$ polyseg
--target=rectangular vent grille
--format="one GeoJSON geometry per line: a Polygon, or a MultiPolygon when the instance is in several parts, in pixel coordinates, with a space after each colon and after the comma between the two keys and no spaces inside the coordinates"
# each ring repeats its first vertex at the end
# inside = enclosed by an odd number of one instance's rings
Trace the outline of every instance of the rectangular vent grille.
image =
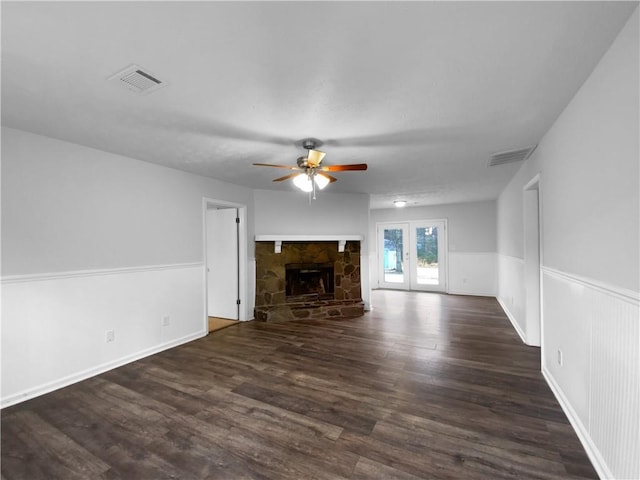
{"type": "Polygon", "coordinates": [[[527,159],[533,152],[537,146],[537,145],[532,146],[516,150],[509,151],[493,154],[489,162],[488,166],[494,166],[523,161],[527,159]]]}
{"type": "Polygon", "coordinates": [[[156,75],[152,74],[147,70],[144,70],[140,67],[136,65],[132,65],[110,77],[109,79],[117,82],[121,85],[130,90],[140,94],[148,94],[166,85],[166,82],[158,79],[156,75]]]}

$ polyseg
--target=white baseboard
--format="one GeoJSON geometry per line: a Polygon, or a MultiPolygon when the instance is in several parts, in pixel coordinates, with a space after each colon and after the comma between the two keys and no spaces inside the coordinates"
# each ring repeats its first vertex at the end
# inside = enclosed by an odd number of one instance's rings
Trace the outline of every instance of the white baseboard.
{"type": "Polygon", "coordinates": [[[182,338],[159,345],[153,347],[89,369],[74,374],[43,385],[37,386],[28,390],[16,393],[0,400],[0,408],[5,408],[70,385],[82,381],[127,364],[178,346],[205,337],[209,332],[204,331],[189,335],[182,338]]]}
{"type": "Polygon", "coordinates": [[[564,395],[561,389],[554,379],[551,373],[550,373],[543,364],[542,373],[546,381],[572,426],[577,435],[598,475],[602,479],[613,479],[614,477],[608,468],[598,449],[591,439],[590,435],[569,402],[564,395]]]}
{"type": "Polygon", "coordinates": [[[521,339],[523,343],[527,344],[525,335],[521,328],[518,324],[514,317],[504,302],[500,298],[496,296],[498,302],[507,316],[516,331],[521,339]]]}
{"type": "Polygon", "coordinates": [[[451,290],[451,289],[446,293],[453,295],[475,296],[491,297],[495,297],[495,293],[493,292],[483,292],[473,291],[455,290],[457,289],[451,290]]]}

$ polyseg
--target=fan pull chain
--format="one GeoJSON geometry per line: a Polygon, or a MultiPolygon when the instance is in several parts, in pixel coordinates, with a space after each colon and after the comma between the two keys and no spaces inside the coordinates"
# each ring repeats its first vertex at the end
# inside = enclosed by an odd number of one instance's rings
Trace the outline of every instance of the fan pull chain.
{"type": "MultiPolygon", "coordinates": [[[[310,176],[311,181],[313,189],[313,200],[316,200],[316,185],[315,178],[314,178],[310,176]]],[[[314,175],[315,177],[315,172],[314,175]]]]}

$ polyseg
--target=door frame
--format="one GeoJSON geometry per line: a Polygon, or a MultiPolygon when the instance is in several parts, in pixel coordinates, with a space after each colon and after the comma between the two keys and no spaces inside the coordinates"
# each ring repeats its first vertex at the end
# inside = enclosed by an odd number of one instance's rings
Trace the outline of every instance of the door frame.
{"type": "MultiPolygon", "coordinates": [[[[388,226],[408,225],[408,233],[407,246],[412,249],[414,246],[412,240],[412,229],[416,226],[438,222],[442,222],[444,229],[442,233],[442,240],[443,252],[439,252],[439,257],[441,253],[445,263],[444,268],[442,269],[444,284],[442,289],[412,289],[410,280],[409,278],[407,288],[401,288],[395,287],[395,289],[410,291],[420,291],[438,293],[449,293],[449,287],[448,281],[449,275],[448,242],[448,222],[446,218],[433,218],[424,220],[402,220],[394,221],[376,222],[376,243],[377,247],[376,270],[378,273],[378,279],[377,283],[379,288],[388,288],[393,289],[394,287],[381,286],[384,278],[384,269],[382,257],[384,253],[384,246],[381,242],[381,228],[388,226]]],[[[409,268],[407,274],[410,278],[412,274],[409,268]]],[[[409,249],[410,255],[414,252],[409,249]]]]}
{"type": "Polygon", "coordinates": [[[208,263],[207,252],[207,217],[206,213],[209,206],[221,208],[236,208],[240,221],[238,229],[238,298],[240,301],[240,306],[238,314],[240,321],[246,321],[250,319],[248,313],[249,303],[247,299],[248,286],[247,265],[247,205],[205,197],[202,198],[202,244],[203,266],[202,270],[203,280],[203,322],[205,331],[208,331],[208,282],[207,267],[208,263]]]}
{"type": "Polygon", "coordinates": [[[542,346],[543,330],[542,274],[541,267],[543,263],[542,234],[542,212],[540,184],[540,174],[536,174],[523,188],[523,205],[524,275],[525,297],[525,343],[532,346],[542,346]]]}

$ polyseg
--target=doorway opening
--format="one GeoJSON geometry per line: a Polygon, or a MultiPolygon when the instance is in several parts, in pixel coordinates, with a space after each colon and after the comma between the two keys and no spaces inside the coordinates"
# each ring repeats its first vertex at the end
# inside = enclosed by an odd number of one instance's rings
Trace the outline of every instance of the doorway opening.
{"type": "Polygon", "coordinates": [[[425,220],[402,223],[381,223],[377,225],[378,239],[378,254],[379,286],[383,288],[443,292],[447,292],[447,263],[446,220],[425,220]]]}
{"type": "Polygon", "coordinates": [[[205,321],[207,331],[217,330],[236,322],[247,319],[246,282],[246,206],[212,199],[203,199],[203,210],[204,279],[205,321]]]}

